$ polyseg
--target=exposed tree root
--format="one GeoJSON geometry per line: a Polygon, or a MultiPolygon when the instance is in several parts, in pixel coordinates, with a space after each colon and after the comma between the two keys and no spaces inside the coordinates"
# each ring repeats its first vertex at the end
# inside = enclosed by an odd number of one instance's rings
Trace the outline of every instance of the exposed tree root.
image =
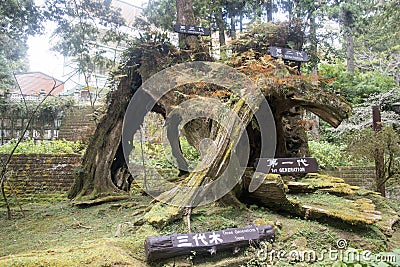
{"type": "Polygon", "coordinates": [[[98,205],[106,203],[111,202],[119,201],[129,199],[129,195],[110,195],[112,196],[107,196],[100,198],[91,200],[83,201],[76,201],[72,202],[72,205],[75,206],[82,208],[84,208],[98,205]]]}

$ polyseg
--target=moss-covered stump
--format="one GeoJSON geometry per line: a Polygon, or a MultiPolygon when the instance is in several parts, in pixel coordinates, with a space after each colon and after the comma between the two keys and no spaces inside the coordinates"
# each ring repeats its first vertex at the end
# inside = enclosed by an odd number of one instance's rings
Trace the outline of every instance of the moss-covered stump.
{"type": "Polygon", "coordinates": [[[246,190],[251,179],[251,173],[247,172],[244,178],[244,192],[242,198],[253,203],[276,210],[283,210],[292,214],[306,219],[323,221],[334,224],[336,223],[345,224],[358,227],[369,228],[389,236],[393,233],[393,227],[395,223],[399,221],[399,207],[382,197],[377,193],[346,184],[343,179],[330,176],[313,173],[307,175],[302,179],[296,182],[292,181],[285,182],[279,174],[264,174],[256,173],[256,175],[264,175],[265,179],[261,186],[251,194],[246,190]]]}
{"type": "MultiPolygon", "coordinates": [[[[287,187],[279,174],[271,174],[255,173],[256,176],[264,176],[265,178],[263,182],[257,190],[251,193],[248,192],[248,190],[244,190],[243,195],[240,197],[246,201],[261,203],[264,206],[273,208],[279,206],[284,206],[290,204],[290,202],[286,196],[287,187]]],[[[245,175],[243,179],[243,184],[245,189],[248,189],[252,176],[245,175]]]]}
{"type": "Polygon", "coordinates": [[[374,205],[371,200],[363,198],[354,201],[344,198],[324,193],[317,192],[311,194],[297,195],[289,200],[293,203],[292,211],[305,219],[314,219],[325,221],[346,223],[351,225],[364,227],[375,224],[382,219],[381,212],[376,210],[374,205]]]}
{"type": "Polygon", "coordinates": [[[309,173],[304,178],[297,182],[288,182],[289,194],[294,193],[306,193],[310,191],[314,192],[318,190],[318,191],[325,192],[336,195],[340,196],[344,196],[356,194],[360,195],[379,194],[369,190],[362,189],[356,186],[352,186],[348,184],[341,178],[333,177],[328,175],[324,175],[315,173],[309,173]]]}

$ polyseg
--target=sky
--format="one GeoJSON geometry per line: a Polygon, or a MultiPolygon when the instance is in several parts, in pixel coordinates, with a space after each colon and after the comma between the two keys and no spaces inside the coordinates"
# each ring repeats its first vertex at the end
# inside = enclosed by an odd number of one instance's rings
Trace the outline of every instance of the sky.
{"type": "MultiPolygon", "coordinates": [[[[46,32],[44,35],[29,37],[28,42],[28,47],[29,70],[33,72],[39,71],[49,75],[62,81],[64,80],[63,67],[63,57],[59,54],[50,50],[50,41],[52,29],[54,29],[54,25],[47,23],[46,26],[46,32]]],[[[147,0],[122,0],[125,2],[133,4],[138,6],[142,6],[142,4],[147,2],[147,0]]],[[[36,4],[40,4],[44,1],[40,0],[36,0],[36,4]]]]}

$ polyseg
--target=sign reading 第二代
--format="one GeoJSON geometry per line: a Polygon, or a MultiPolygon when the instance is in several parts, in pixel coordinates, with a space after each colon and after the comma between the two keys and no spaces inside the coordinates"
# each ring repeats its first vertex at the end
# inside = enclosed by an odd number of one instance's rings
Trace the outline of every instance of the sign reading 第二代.
{"type": "Polygon", "coordinates": [[[272,57],[285,59],[286,60],[297,61],[304,62],[308,62],[309,58],[307,54],[303,51],[293,50],[295,49],[284,48],[280,47],[270,46],[269,48],[268,46],[268,51],[272,57]]]}
{"type": "Polygon", "coordinates": [[[209,28],[200,27],[196,26],[192,26],[179,24],[175,24],[173,28],[175,32],[186,34],[194,35],[198,35],[209,36],[211,33],[209,28]]]}
{"type": "Polygon", "coordinates": [[[239,241],[250,240],[259,240],[259,232],[256,226],[251,226],[246,228],[235,228],[218,231],[200,233],[192,234],[177,234],[172,237],[172,242],[174,247],[204,247],[213,246],[221,244],[232,243],[239,241]]]}
{"type": "Polygon", "coordinates": [[[284,174],[307,173],[313,173],[318,171],[318,164],[315,158],[303,157],[305,158],[261,158],[257,159],[255,165],[256,171],[265,173],[280,174],[284,174]]]}

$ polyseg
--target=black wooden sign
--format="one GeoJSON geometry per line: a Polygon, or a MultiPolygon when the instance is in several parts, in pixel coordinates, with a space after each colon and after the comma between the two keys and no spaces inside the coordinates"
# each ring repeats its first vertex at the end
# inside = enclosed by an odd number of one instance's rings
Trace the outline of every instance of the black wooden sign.
{"type": "Polygon", "coordinates": [[[199,27],[195,26],[191,26],[179,24],[175,24],[173,28],[175,32],[186,34],[197,35],[209,36],[211,33],[209,28],[199,27]]]}
{"type": "Polygon", "coordinates": [[[310,61],[308,56],[304,51],[300,51],[286,48],[270,46],[268,49],[269,52],[272,57],[278,58],[280,57],[287,60],[304,62],[310,61]]]}
{"type": "Polygon", "coordinates": [[[255,167],[256,171],[265,173],[282,174],[310,173],[317,172],[318,170],[318,164],[315,158],[304,157],[306,158],[261,158],[257,159],[255,163],[255,167]]]}
{"type": "Polygon", "coordinates": [[[231,249],[234,253],[238,252],[240,247],[248,246],[252,242],[256,243],[263,240],[269,241],[273,241],[275,237],[275,231],[272,225],[264,225],[258,226],[253,225],[243,228],[231,228],[223,230],[208,232],[188,234],[175,234],[163,236],[157,236],[147,237],[145,241],[145,251],[147,260],[152,261],[166,258],[191,254],[193,251],[197,253],[215,254],[219,251],[231,249]]]}
{"type": "Polygon", "coordinates": [[[228,229],[220,231],[209,232],[192,234],[176,235],[172,237],[172,240],[174,247],[192,247],[211,246],[218,245],[224,243],[233,243],[237,241],[247,240],[259,240],[259,235],[258,230],[256,226],[251,226],[247,228],[242,228],[228,229]]]}

